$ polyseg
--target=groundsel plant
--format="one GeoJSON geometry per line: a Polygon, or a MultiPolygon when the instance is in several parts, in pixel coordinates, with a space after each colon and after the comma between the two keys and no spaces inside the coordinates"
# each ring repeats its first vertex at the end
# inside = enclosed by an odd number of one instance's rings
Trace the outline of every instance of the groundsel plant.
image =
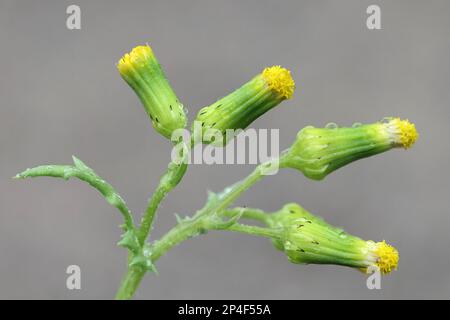
{"type": "Polygon", "coordinates": [[[329,124],[324,128],[306,127],[301,130],[290,148],[281,153],[279,157],[259,164],[247,177],[218,193],[210,192],[205,205],[191,216],[180,217],[176,214],[177,224],[161,238],[150,241],[149,236],[159,206],[168,193],[180,183],[188,167],[187,153],[197,143],[214,143],[219,146],[225,146],[230,137],[220,141],[212,141],[210,130],[221,133],[231,129],[245,129],[257,118],[293,96],[296,87],[290,71],[280,66],[267,67],[238,89],[208,106],[201,109],[195,119],[202,128],[191,141],[172,141],[172,134],[179,129],[186,130],[187,124],[186,110],[175,94],[150,46],[144,45],[135,48],[120,59],[117,65],[120,75],[138,96],[156,131],[176,146],[180,146],[178,156],[172,159],[153,194],[139,223],[135,222],[132,213],[116,190],[82,161],[73,156],[73,165],[46,165],[28,169],[14,177],[23,178],[48,176],[66,179],[77,178],[86,182],[101,193],[108,203],[117,208],[123,217],[122,234],[118,245],[128,250],[127,270],[116,294],[116,299],[129,299],[133,297],[147,271],[157,273],[155,264],[157,260],[175,246],[188,239],[215,230],[229,231],[269,238],[277,249],[281,250],[291,262],[305,264],[331,264],[345,266],[364,271],[374,267],[386,275],[397,268],[399,257],[398,251],[384,241],[376,242],[363,240],[329,224],[294,203],[287,204],[277,212],[268,213],[259,209],[230,207],[243,193],[260,180],[270,175],[267,171],[275,162],[280,169],[293,168],[303,173],[308,179],[321,180],[335,170],[356,160],[400,147],[407,149],[413,145],[418,136],[414,124],[394,117],[370,124],[357,124],[347,128],[341,128],[334,124],[329,124]],[[241,218],[258,224],[241,223],[241,218]]]}

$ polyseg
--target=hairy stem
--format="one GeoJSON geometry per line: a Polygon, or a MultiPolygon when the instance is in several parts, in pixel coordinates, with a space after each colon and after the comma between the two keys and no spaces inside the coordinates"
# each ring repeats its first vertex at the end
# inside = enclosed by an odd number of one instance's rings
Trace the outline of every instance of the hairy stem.
{"type": "Polygon", "coordinates": [[[224,210],[236,200],[240,195],[246,191],[257,182],[263,178],[268,172],[268,168],[270,168],[274,163],[278,163],[278,158],[264,163],[257,166],[252,173],[242,180],[227,188],[222,192],[218,195],[219,199],[211,205],[207,205],[202,209],[196,213],[196,216],[200,216],[215,213],[223,214],[223,210],[224,210]]]}
{"type": "Polygon", "coordinates": [[[136,266],[132,267],[129,267],[126,273],[116,294],[116,300],[130,300],[133,296],[146,272],[144,269],[136,266]]]}
{"type": "Polygon", "coordinates": [[[163,185],[159,184],[157,188],[149,200],[148,205],[144,214],[141,220],[141,223],[139,228],[138,235],[139,244],[142,246],[145,242],[148,236],[154,220],[158,207],[165,197],[170,191],[163,185]]]}
{"type": "Polygon", "coordinates": [[[228,228],[227,230],[236,232],[243,233],[250,235],[266,237],[273,238],[278,238],[279,236],[279,231],[268,228],[255,226],[240,224],[236,223],[228,228]]]}
{"type": "MultiPolygon", "coordinates": [[[[152,249],[151,258],[152,262],[156,262],[157,260],[171,249],[182,242],[205,232],[205,230],[222,230],[219,226],[208,224],[208,216],[202,216],[194,219],[188,219],[180,223],[173,228],[160,239],[153,244],[152,249]]],[[[116,299],[131,299],[133,296],[146,272],[144,269],[135,267],[130,267],[116,295],[116,299]]],[[[275,238],[279,237],[279,232],[273,229],[247,225],[239,224],[236,223],[223,230],[227,230],[256,236],[275,238]]]]}
{"type": "Polygon", "coordinates": [[[138,239],[141,246],[144,244],[149,234],[158,208],[160,204],[167,194],[177,186],[183,177],[187,169],[187,164],[171,161],[166,172],[162,177],[158,186],[156,190],[150,199],[146,210],[142,218],[141,223],[138,234],[138,239]]]}
{"type": "MultiPolygon", "coordinates": [[[[152,247],[151,258],[152,262],[156,262],[160,257],[172,248],[182,242],[194,236],[200,232],[204,220],[201,218],[191,220],[187,220],[178,224],[168,232],[159,240],[154,243],[152,247]]],[[[132,298],[146,272],[146,269],[131,266],[128,269],[126,274],[116,295],[116,299],[121,300],[127,300],[132,298]]]]}
{"type": "MultiPolygon", "coordinates": [[[[211,222],[212,216],[224,216],[223,211],[239,197],[244,192],[265,176],[266,168],[271,165],[273,161],[271,161],[257,166],[253,172],[244,179],[221,192],[218,196],[209,202],[190,219],[186,219],[173,228],[165,235],[151,246],[151,259],[153,263],[173,247],[190,238],[203,233],[208,230],[216,230],[221,229],[268,237],[276,235],[275,233],[264,228],[249,226],[246,228],[235,224],[227,225],[227,222],[222,223],[215,221],[211,222]]],[[[156,192],[149,203],[149,207],[144,216],[139,234],[141,239],[145,240],[151,227],[158,204],[171,189],[165,189],[164,185],[164,181],[175,177],[179,178],[183,176],[184,172],[180,173],[170,173],[170,164],[169,169],[161,180],[160,185],[162,189],[161,193],[156,192]]],[[[130,266],[115,297],[118,299],[128,299],[132,298],[147,270],[130,266]]],[[[177,184],[169,185],[173,188],[177,184]]],[[[252,214],[256,217],[256,211],[252,214]]]]}
{"type": "Polygon", "coordinates": [[[258,221],[263,223],[266,224],[269,218],[268,214],[262,210],[254,208],[244,208],[238,207],[233,209],[225,210],[223,214],[223,215],[229,217],[234,216],[237,214],[241,214],[241,218],[246,219],[258,221]]]}

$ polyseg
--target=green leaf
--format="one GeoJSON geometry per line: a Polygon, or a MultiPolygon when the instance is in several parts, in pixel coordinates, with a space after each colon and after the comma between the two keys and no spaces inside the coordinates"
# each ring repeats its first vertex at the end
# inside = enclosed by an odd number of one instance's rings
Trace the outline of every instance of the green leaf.
{"type": "Polygon", "coordinates": [[[147,271],[153,272],[158,275],[158,272],[151,258],[151,250],[149,245],[148,244],[144,244],[144,245],[139,253],[134,256],[129,263],[130,268],[131,267],[139,267],[147,271]]]}
{"type": "Polygon", "coordinates": [[[134,225],[131,213],[125,202],[115,190],[112,186],[95,173],[93,170],[80,160],[74,156],[73,157],[74,166],[70,165],[45,165],[27,169],[13,177],[16,178],[21,179],[46,176],[51,177],[61,178],[65,180],[74,177],[86,182],[100,192],[108,202],[119,210],[123,216],[128,230],[134,229],[134,225]]]}
{"type": "Polygon", "coordinates": [[[75,156],[73,154],[72,158],[76,168],[78,168],[80,170],[92,173],[93,174],[95,174],[91,168],[90,168],[83,162],[75,156]]]}
{"type": "Polygon", "coordinates": [[[240,208],[237,210],[233,211],[231,216],[229,216],[229,219],[223,219],[223,212],[215,213],[209,216],[208,217],[209,228],[217,230],[225,230],[237,223],[238,221],[242,216],[245,210],[244,208],[240,208]]]}
{"type": "Polygon", "coordinates": [[[129,229],[131,230],[127,230],[121,237],[121,240],[116,245],[121,246],[126,248],[132,252],[136,254],[138,253],[141,248],[137,237],[136,235],[136,231],[133,229],[129,229]]]}
{"type": "Polygon", "coordinates": [[[185,221],[191,219],[188,217],[182,218],[178,213],[174,213],[177,223],[178,224],[183,223],[185,221]]]}

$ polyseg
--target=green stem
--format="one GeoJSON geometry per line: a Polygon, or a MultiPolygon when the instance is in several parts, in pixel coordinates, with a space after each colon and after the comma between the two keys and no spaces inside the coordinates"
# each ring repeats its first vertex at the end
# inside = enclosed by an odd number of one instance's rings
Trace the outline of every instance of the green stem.
{"type": "MultiPolygon", "coordinates": [[[[137,232],[137,239],[140,247],[143,248],[144,245],[152,227],[158,207],[168,193],[176,187],[182,179],[187,169],[187,164],[186,159],[179,158],[177,161],[171,161],[168,166],[167,170],[161,178],[157,188],[149,200],[146,210],[141,220],[141,224],[137,232]]],[[[116,299],[122,300],[127,299],[131,299],[138,287],[142,279],[146,272],[146,270],[138,266],[129,266],[127,271],[116,294],[116,299]]],[[[187,157],[187,152],[185,152],[183,157],[187,157]]],[[[130,261],[132,257],[131,254],[128,259],[130,261]]]]}
{"type": "MultiPolygon", "coordinates": [[[[204,206],[204,208],[197,212],[196,216],[207,215],[213,213],[220,213],[224,210],[236,200],[242,193],[246,191],[257,182],[265,176],[265,169],[273,162],[271,161],[258,165],[251,174],[246,177],[246,178],[227,188],[222,192],[218,196],[220,200],[210,205],[204,206]]],[[[278,161],[277,159],[272,161],[278,161]]]]}
{"type": "Polygon", "coordinates": [[[141,220],[141,223],[139,228],[138,235],[139,244],[142,246],[147,238],[154,220],[158,207],[165,197],[170,191],[163,185],[159,184],[157,188],[149,200],[148,205],[144,214],[141,220]]]}
{"type": "Polygon", "coordinates": [[[261,167],[259,165],[250,175],[240,182],[231,187],[231,189],[225,189],[224,193],[222,194],[223,198],[218,204],[215,208],[211,208],[210,211],[220,212],[225,209],[235,201],[240,195],[246,191],[257,182],[264,176],[261,171],[261,167]]]}
{"type": "Polygon", "coordinates": [[[224,211],[223,215],[229,217],[235,216],[237,214],[241,214],[241,218],[258,221],[267,224],[268,219],[270,218],[267,213],[262,210],[254,208],[245,208],[237,207],[239,208],[235,208],[224,211]]]}
{"type": "Polygon", "coordinates": [[[145,270],[139,267],[129,267],[125,276],[123,279],[119,289],[118,290],[115,298],[118,300],[130,300],[133,296],[145,274],[145,270]]]}
{"type": "Polygon", "coordinates": [[[167,194],[177,186],[183,177],[186,171],[187,167],[187,163],[177,163],[173,161],[169,163],[168,168],[165,174],[163,175],[157,188],[150,199],[146,210],[141,220],[141,224],[138,233],[138,239],[141,246],[144,244],[150,232],[157,210],[160,204],[167,194]]]}
{"type": "Polygon", "coordinates": [[[168,251],[177,245],[186,240],[202,233],[205,231],[205,225],[206,221],[205,218],[200,217],[195,219],[188,219],[181,223],[180,223],[173,228],[160,239],[153,244],[152,249],[151,258],[153,262],[157,260],[168,251]]]}
{"type": "Polygon", "coordinates": [[[226,229],[229,231],[244,233],[250,235],[266,237],[272,238],[280,238],[279,231],[268,228],[261,227],[249,225],[245,225],[236,223],[228,228],[226,229]]]}
{"type": "MultiPolygon", "coordinates": [[[[253,172],[243,180],[226,189],[218,195],[218,199],[214,200],[196,213],[192,219],[187,219],[176,226],[159,240],[154,243],[151,248],[151,259],[153,263],[169,250],[180,243],[190,238],[200,234],[207,230],[217,229],[223,229],[223,223],[210,222],[208,219],[215,213],[219,215],[243,193],[260,180],[264,176],[265,170],[270,163],[264,163],[257,166],[253,172]]],[[[148,208],[143,218],[139,234],[140,238],[145,240],[149,231],[158,205],[170,189],[164,189],[164,181],[175,176],[179,179],[183,175],[171,174],[169,165],[169,170],[163,177],[155,195],[150,199],[148,208]],[[157,192],[160,187],[162,189],[161,193],[157,192]]],[[[146,271],[135,267],[130,267],[127,272],[116,296],[117,299],[128,299],[132,298],[140,283],[146,271]]],[[[246,229],[231,226],[224,228],[227,230],[265,236],[274,236],[275,234],[263,228],[250,226],[246,229]]]]}
{"type": "MultiPolygon", "coordinates": [[[[156,261],[164,254],[172,248],[182,242],[198,234],[202,228],[204,220],[201,217],[196,219],[188,220],[178,224],[167,233],[159,240],[155,242],[152,248],[151,258],[152,262],[156,261]]],[[[145,269],[137,267],[129,267],[126,274],[116,295],[116,299],[121,300],[127,300],[132,298],[146,272],[145,269]]]]}
{"type": "MultiPolygon", "coordinates": [[[[207,215],[193,219],[188,219],[178,224],[159,240],[154,243],[152,247],[151,260],[155,262],[172,248],[184,241],[200,234],[207,229],[211,230],[215,228],[213,225],[208,224],[207,215]]],[[[117,293],[116,298],[120,300],[132,298],[146,272],[144,269],[136,267],[130,267],[117,293]]],[[[279,232],[273,229],[247,225],[239,224],[234,224],[225,230],[242,233],[250,235],[267,237],[272,238],[279,238],[279,232]]],[[[221,230],[219,226],[218,230],[221,230]]]]}

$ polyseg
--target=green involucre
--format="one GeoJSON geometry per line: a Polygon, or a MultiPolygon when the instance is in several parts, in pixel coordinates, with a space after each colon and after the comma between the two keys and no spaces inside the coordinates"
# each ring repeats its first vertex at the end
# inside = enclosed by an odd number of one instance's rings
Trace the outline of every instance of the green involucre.
{"type": "Polygon", "coordinates": [[[234,137],[234,134],[227,135],[226,130],[246,129],[253,121],[280,103],[284,98],[271,89],[261,75],[258,75],[238,89],[209,106],[202,108],[197,115],[192,129],[194,130],[196,124],[200,129],[201,137],[204,143],[209,143],[214,142],[204,134],[209,131],[212,132],[216,131],[223,137],[223,141],[214,141],[215,144],[220,145],[225,144],[234,137]]]}
{"type": "Polygon", "coordinates": [[[284,251],[290,261],[294,263],[311,264],[332,264],[360,268],[367,267],[367,245],[365,241],[329,224],[322,219],[308,212],[297,204],[292,203],[286,205],[279,211],[269,216],[267,220],[268,225],[281,233],[280,239],[273,240],[274,246],[279,250],[284,251]]]}
{"type": "Polygon", "coordinates": [[[356,160],[378,154],[387,151],[394,147],[389,137],[381,123],[373,123],[375,124],[362,125],[354,127],[332,128],[317,128],[310,126],[306,127],[299,132],[294,143],[288,151],[283,156],[281,162],[281,166],[294,168],[304,173],[306,177],[316,180],[320,180],[326,177],[330,173],[356,160]]]}
{"type": "Polygon", "coordinates": [[[117,67],[122,77],[130,86],[138,96],[151,120],[153,127],[163,136],[170,139],[173,131],[181,128],[185,128],[187,120],[183,105],[179,101],[174,91],[168,81],[159,63],[150,47],[146,46],[138,46],[120,60],[117,67]]]}

